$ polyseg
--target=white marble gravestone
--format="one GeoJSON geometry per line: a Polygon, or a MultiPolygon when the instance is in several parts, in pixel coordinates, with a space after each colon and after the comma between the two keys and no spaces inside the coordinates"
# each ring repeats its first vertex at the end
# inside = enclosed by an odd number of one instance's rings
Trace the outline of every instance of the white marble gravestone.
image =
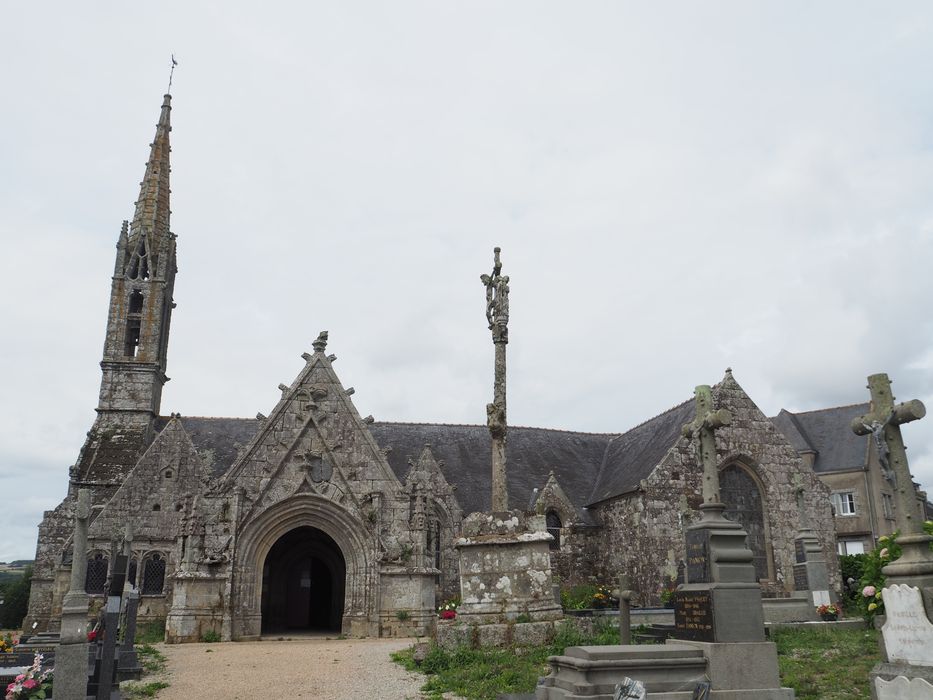
{"type": "Polygon", "coordinates": [[[889,682],[881,678],[875,678],[875,689],[878,700],[933,700],[933,685],[921,678],[908,679],[900,675],[889,682]]]}
{"type": "Polygon", "coordinates": [[[885,607],[886,621],[882,629],[882,633],[889,662],[910,664],[922,666],[933,666],[933,625],[926,616],[919,588],[897,584],[882,589],[882,596],[885,607]]]}

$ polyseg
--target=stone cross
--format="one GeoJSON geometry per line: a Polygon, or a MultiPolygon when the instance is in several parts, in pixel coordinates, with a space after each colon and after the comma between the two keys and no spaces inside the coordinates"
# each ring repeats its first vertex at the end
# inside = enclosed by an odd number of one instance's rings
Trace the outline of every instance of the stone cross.
{"type": "Polygon", "coordinates": [[[90,492],[86,489],[80,489],[78,493],[75,511],[75,527],[73,541],[73,553],[70,585],[69,592],[75,592],[84,593],[86,580],[87,566],[87,549],[88,523],[90,515],[90,492]]]}
{"type": "Polygon", "coordinates": [[[925,406],[920,400],[914,400],[895,405],[890,386],[891,382],[886,373],[868,376],[868,385],[871,395],[871,411],[852,420],[851,429],[858,435],[871,435],[877,451],[882,473],[895,491],[896,521],[902,535],[922,534],[922,519],[919,514],[917,498],[908,466],[906,452],[899,425],[923,418],[925,414],[925,406]]]}
{"type": "Polygon", "coordinates": [[[486,315],[495,348],[494,391],[494,401],[487,405],[487,423],[492,439],[492,461],[491,506],[492,512],[503,512],[508,510],[508,499],[506,477],[506,454],[505,450],[507,429],[506,406],[506,346],[508,342],[509,294],[509,277],[501,275],[500,247],[495,247],[494,252],[494,267],[491,275],[481,274],[481,280],[486,288],[486,315]]]}
{"type": "Polygon", "coordinates": [[[80,489],[77,495],[75,511],[75,523],[70,588],[63,600],[60,639],[55,660],[55,698],[62,700],[85,700],[88,689],[88,655],[87,632],[89,598],[85,591],[87,556],[88,523],[90,515],[90,492],[86,489],[80,489]]]}
{"type": "Polygon", "coordinates": [[[695,390],[696,417],[694,421],[682,427],[682,434],[689,439],[696,439],[697,462],[703,467],[703,505],[715,506],[721,511],[722,507],[716,458],[715,438],[714,431],[720,428],[731,424],[732,414],[725,408],[713,411],[712,391],[710,385],[699,385],[695,390]]]}

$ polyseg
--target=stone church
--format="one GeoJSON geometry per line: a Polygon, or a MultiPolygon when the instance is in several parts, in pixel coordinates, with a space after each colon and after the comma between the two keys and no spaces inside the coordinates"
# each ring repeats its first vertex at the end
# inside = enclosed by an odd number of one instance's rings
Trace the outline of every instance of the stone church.
{"type": "MultiPolygon", "coordinates": [[[[70,473],[67,497],[40,524],[27,628],[56,629],[70,575],[74,503],[79,487],[93,493],[86,590],[102,596],[115,546],[129,526],[132,552],[129,577],[141,591],[141,616],[165,620],[168,641],[196,641],[211,630],[228,639],[254,639],[265,633],[302,629],[330,630],[353,636],[407,635],[430,632],[437,604],[459,591],[457,537],[465,515],[490,508],[490,435],[486,426],[376,422],[360,415],[334,370],[325,332],[316,339],[291,385],[282,385],[279,403],[254,418],[191,417],[162,413],[161,394],[165,384],[176,265],[176,239],[169,222],[171,97],[164,100],[132,221],[124,222],[117,244],[96,419],[70,473]]],[[[622,571],[632,576],[638,604],[657,604],[662,587],[676,578],[684,557],[683,528],[699,515],[701,467],[680,428],[694,418],[690,399],[628,431],[615,434],[596,434],[526,427],[509,427],[507,481],[510,506],[546,515],[553,572],[561,585],[613,581],[622,571]]],[[[828,489],[728,372],[713,389],[715,403],[732,411],[733,423],[715,434],[726,514],[745,525],[760,582],[769,596],[785,596],[793,589],[794,537],[805,515],[822,543],[832,570],[837,566],[828,489]]]]}

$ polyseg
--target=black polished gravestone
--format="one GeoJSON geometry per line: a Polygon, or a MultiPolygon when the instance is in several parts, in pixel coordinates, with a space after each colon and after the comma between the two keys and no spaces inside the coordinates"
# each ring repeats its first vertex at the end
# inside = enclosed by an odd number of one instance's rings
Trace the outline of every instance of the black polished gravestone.
{"type": "Polygon", "coordinates": [[[121,696],[119,686],[118,671],[118,651],[117,646],[121,606],[121,597],[124,587],[127,569],[127,557],[121,554],[114,557],[114,565],[109,587],[107,601],[102,614],[102,621],[96,640],[94,671],[88,684],[88,696],[97,700],[120,700],[121,696]]]}
{"type": "Polygon", "coordinates": [[[698,591],[682,591],[675,598],[675,622],[676,638],[697,641],[715,641],[713,598],[710,592],[706,590],[698,591]]]}

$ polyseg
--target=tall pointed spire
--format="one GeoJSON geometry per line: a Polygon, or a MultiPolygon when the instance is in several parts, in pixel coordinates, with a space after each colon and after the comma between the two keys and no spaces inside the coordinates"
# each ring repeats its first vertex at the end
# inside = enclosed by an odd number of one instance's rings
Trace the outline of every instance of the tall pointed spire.
{"type": "Polygon", "coordinates": [[[154,140],[151,145],[150,153],[130,229],[130,241],[136,243],[144,234],[148,240],[148,245],[151,251],[157,254],[160,241],[168,236],[170,215],[169,201],[170,185],[170,132],[171,94],[165,94],[154,140]]]}

